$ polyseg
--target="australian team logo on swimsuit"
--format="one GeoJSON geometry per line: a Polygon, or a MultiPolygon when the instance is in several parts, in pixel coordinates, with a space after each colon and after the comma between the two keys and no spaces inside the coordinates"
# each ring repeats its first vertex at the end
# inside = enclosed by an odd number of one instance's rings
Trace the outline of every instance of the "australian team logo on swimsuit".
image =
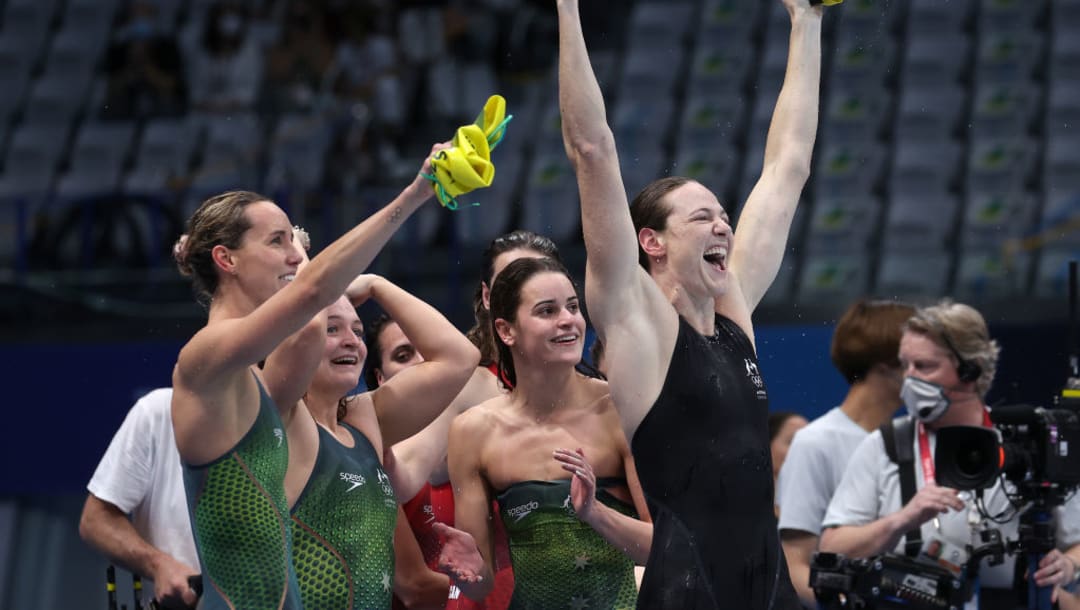
{"type": "Polygon", "coordinates": [[[383,498],[388,506],[392,506],[396,508],[397,502],[389,475],[381,469],[377,469],[376,473],[378,480],[386,498],[383,498]]]}
{"type": "Polygon", "coordinates": [[[756,363],[745,357],[744,360],[747,375],[757,388],[762,388],[763,382],[760,372],[756,363]]]}

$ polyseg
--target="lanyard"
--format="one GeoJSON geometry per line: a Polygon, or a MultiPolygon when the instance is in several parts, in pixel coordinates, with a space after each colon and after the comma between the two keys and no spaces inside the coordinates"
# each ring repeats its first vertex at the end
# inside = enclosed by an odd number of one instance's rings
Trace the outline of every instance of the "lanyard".
{"type": "MultiPolygon", "coordinates": [[[[925,485],[935,483],[935,471],[933,458],[930,449],[927,430],[922,422],[918,422],[918,434],[920,457],[925,485]]],[[[983,415],[984,415],[983,422],[984,427],[991,427],[992,423],[988,412],[984,408],[983,415]]]]}

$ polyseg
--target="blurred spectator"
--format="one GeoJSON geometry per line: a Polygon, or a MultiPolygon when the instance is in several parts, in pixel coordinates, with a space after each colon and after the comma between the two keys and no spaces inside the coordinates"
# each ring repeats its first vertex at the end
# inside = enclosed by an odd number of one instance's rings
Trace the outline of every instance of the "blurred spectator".
{"type": "Polygon", "coordinates": [[[214,3],[208,8],[204,17],[201,35],[191,51],[189,78],[191,105],[197,110],[220,113],[252,107],[258,91],[263,68],[263,59],[258,36],[251,34],[252,21],[248,6],[244,3],[226,0],[214,3]]]}
{"type": "Polygon", "coordinates": [[[174,38],[159,30],[157,8],[153,2],[137,0],[130,5],[114,40],[107,48],[105,66],[107,81],[105,107],[103,113],[106,118],[123,119],[182,115],[185,111],[187,91],[180,51],[174,38]]]}
{"type": "Polygon", "coordinates": [[[335,48],[328,34],[327,15],[316,4],[298,0],[293,0],[288,5],[284,19],[284,28],[279,40],[267,53],[266,94],[263,100],[272,112],[279,113],[312,109],[323,86],[324,80],[334,58],[335,48]]]}
{"type": "Polygon", "coordinates": [[[850,457],[858,445],[873,431],[890,419],[900,405],[901,370],[898,355],[902,326],[916,311],[909,305],[892,301],[859,300],[848,307],[837,323],[831,342],[830,353],[833,364],[850,386],[841,404],[815,420],[795,435],[791,442],[782,468],[774,463],[779,472],[776,490],[781,540],[793,584],[805,608],[817,608],[814,594],[809,585],[811,557],[817,546],[828,504],[840,482],[850,457]]]}
{"type": "Polygon", "coordinates": [[[805,417],[798,413],[789,411],[771,412],[768,419],[770,443],[770,449],[774,480],[778,476],[780,469],[783,464],[796,432],[807,426],[809,422],[805,417]]]}
{"type": "Polygon", "coordinates": [[[406,111],[398,69],[401,59],[396,41],[392,34],[392,23],[390,15],[382,14],[363,27],[351,27],[337,48],[332,71],[335,92],[350,104],[363,103],[371,109],[371,117],[376,127],[385,128],[393,132],[404,123],[406,111]]]}

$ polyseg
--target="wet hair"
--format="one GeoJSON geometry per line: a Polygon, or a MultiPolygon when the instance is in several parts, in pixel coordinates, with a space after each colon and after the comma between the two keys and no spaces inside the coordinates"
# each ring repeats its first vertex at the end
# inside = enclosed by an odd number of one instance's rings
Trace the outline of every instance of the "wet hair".
{"type": "Polygon", "coordinates": [[[916,311],[912,306],[899,302],[880,300],[859,300],[850,306],[839,319],[832,338],[830,353],[833,364],[849,385],[864,380],[873,367],[880,364],[890,367],[899,367],[898,350],[904,324],[916,311]]]}
{"type": "MultiPolygon", "coordinates": [[[[630,206],[631,215],[636,237],[643,228],[649,228],[659,232],[665,230],[667,226],[667,220],[671,212],[671,206],[664,199],[665,195],[682,186],[695,180],[681,176],[668,176],[654,181],[645,186],[633,199],[630,206]]],[[[648,271],[650,267],[649,257],[638,243],[639,264],[648,271]]]]}
{"type": "Polygon", "coordinates": [[[975,390],[980,397],[985,397],[993,381],[1000,352],[1000,345],[989,336],[989,330],[984,318],[977,310],[970,306],[945,299],[932,306],[919,308],[903,327],[904,331],[925,335],[946,351],[958,369],[958,376],[963,363],[967,363],[967,369],[976,368],[975,390]]]}
{"type": "Polygon", "coordinates": [[[779,411],[777,412],[770,412],[768,416],[768,425],[769,439],[770,443],[775,440],[785,423],[789,420],[795,417],[802,417],[802,414],[792,411],[779,411]]]}
{"type": "Polygon", "coordinates": [[[246,231],[252,227],[244,209],[250,204],[271,199],[257,193],[248,191],[230,191],[212,197],[204,201],[188,220],[186,233],[177,241],[173,251],[180,273],[186,277],[191,277],[196,298],[207,305],[219,286],[219,270],[212,257],[212,249],[219,244],[232,249],[239,248],[246,231]]]}
{"type": "Polygon", "coordinates": [[[336,416],[339,422],[344,420],[347,414],[348,408],[348,403],[355,398],[356,395],[348,395],[339,399],[337,407],[336,416]]]}
{"type": "Polygon", "coordinates": [[[605,345],[598,335],[596,336],[589,348],[589,359],[591,364],[595,369],[599,370],[601,369],[600,364],[604,357],[605,353],[605,345]]]}
{"type": "Polygon", "coordinates": [[[494,238],[483,252],[481,263],[481,284],[477,285],[473,301],[475,324],[465,335],[481,352],[480,366],[487,366],[496,361],[497,347],[492,331],[491,317],[483,305],[482,292],[484,283],[490,290],[493,286],[495,259],[501,254],[518,250],[528,250],[561,262],[558,248],[550,238],[526,230],[517,230],[494,238]]]}
{"type": "Polygon", "coordinates": [[[363,379],[368,390],[373,390],[379,386],[375,371],[381,368],[382,360],[382,352],[379,338],[388,325],[395,321],[384,312],[365,325],[364,340],[367,350],[367,354],[364,365],[363,379]]]}
{"type": "Polygon", "coordinates": [[[499,377],[505,380],[510,387],[516,386],[516,373],[511,349],[499,337],[495,329],[495,320],[502,319],[513,324],[516,320],[517,311],[521,303],[521,290],[525,283],[537,275],[547,272],[559,273],[567,277],[573,283],[567,270],[562,263],[554,259],[546,258],[524,258],[513,261],[496,278],[490,292],[491,318],[489,333],[495,338],[499,373],[499,377]]]}

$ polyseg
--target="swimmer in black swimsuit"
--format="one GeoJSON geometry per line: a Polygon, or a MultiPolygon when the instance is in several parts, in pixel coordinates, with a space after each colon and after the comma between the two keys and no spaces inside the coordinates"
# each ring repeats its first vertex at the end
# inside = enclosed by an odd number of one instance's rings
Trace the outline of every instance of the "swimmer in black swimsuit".
{"type": "Polygon", "coordinates": [[[632,448],[656,527],[639,600],[640,608],[800,608],[784,564],[776,529],[767,426],[767,392],[757,363],[751,315],[777,274],[800,193],[808,177],[817,124],[820,71],[821,7],[810,7],[808,0],[782,0],[791,20],[789,61],[767,138],[762,174],[741,212],[739,238],[735,240],[727,212],[710,190],[690,178],[666,177],[647,186],[628,209],[615,143],[582,35],[577,0],[558,0],[560,37],[559,84],[564,144],[578,179],[587,259],[586,296],[591,318],[606,349],[605,367],[613,398],[632,448]]]}

